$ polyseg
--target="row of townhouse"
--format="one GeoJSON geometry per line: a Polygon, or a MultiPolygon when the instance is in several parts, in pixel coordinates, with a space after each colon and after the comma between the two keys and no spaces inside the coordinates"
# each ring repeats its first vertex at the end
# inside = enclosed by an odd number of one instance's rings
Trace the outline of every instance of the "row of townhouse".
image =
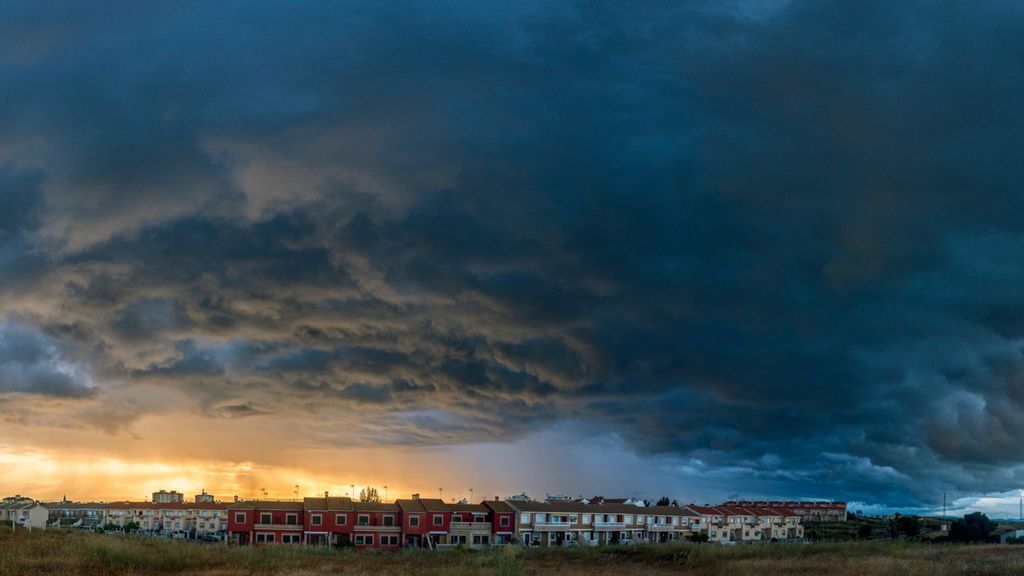
{"type": "Polygon", "coordinates": [[[512,542],[515,535],[513,510],[505,503],[497,500],[476,504],[448,504],[439,499],[412,498],[388,503],[354,501],[347,497],[325,497],[321,498],[306,498],[302,501],[245,501],[229,505],[228,523],[231,542],[239,544],[296,543],[311,545],[353,546],[359,549],[397,549],[403,547],[441,548],[456,546],[481,547],[512,542]]]}
{"type": "Polygon", "coordinates": [[[725,506],[764,508],[791,512],[808,521],[824,521],[843,522],[847,521],[847,503],[840,501],[730,501],[723,504],[725,506]]]}
{"type": "Polygon", "coordinates": [[[747,542],[804,539],[804,530],[800,516],[790,511],[758,507],[745,507],[721,505],[717,506],[704,506],[691,505],[687,507],[701,516],[701,531],[707,534],[709,542],[747,542]]]}
{"type": "Polygon", "coordinates": [[[629,542],[661,543],[690,538],[696,533],[704,533],[712,542],[748,542],[802,539],[804,535],[799,516],[788,512],[762,508],[717,507],[692,505],[680,507],[668,506],[639,507],[627,504],[588,505],[579,503],[515,502],[509,501],[510,506],[518,513],[517,533],[524,542],[540,545],[564,545],[566,541],[588,545],[629,542]]]}
{"type": "Polygon", "coordinates": [[[181,502],[169,502],[165,503],[141,502],[79,503],[63,501],[47,504],[48,524],[53,527],[64,527],[94,529],[111,526],[123,529],[129,526],[137,526],[137,529],[148,533],[170,535],[174,534],[194,538],[212,537],[222,539],[226,538],[228,525],[228,503],[208,502],[185,503],[181,502]]]}
{"type": "Polygon", "coordinates": [[[228,528],[230,541],[240,545],[273,543],[342,546],[353,546],[358,549],[394,550],[403,547],[442,548],[455,546],[482,547],[512,543],[538,546],[595,545],[622,543],[662,543],[691,538],[694,534],[703,533],[713,542],[751,542],[802,539],[804,535],[799,516],[789,511],[755,507],[715,506],[655,506],[641,507],[631,504],[586,504],[579,502],[538,502],[518,499],[485,501],[479,504],[449,504],[437,499],[414,498],[387,503],[361,502],[345,497],[325,497],[291,501],[255,501],[237,502],[228,506],[228,528]]]}

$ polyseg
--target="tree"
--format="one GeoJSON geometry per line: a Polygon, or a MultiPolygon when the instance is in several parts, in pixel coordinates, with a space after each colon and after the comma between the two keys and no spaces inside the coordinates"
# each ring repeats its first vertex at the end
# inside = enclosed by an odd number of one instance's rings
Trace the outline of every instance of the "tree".
{"type": "Polygon", "coordinates": [[[379,503],[381,500],[380,496],[376,488],[371,487],[367,487],[360,490],[359,501],[364,502],[379,503]]]}
{"type": "Polygon", "coordinates": [[[919,518],[915,516],[902,516],[896,519],[896,528],[899,533],[909,537],[919,535],[921,528],[921,523],[919,518]]]}
{"type": "Polygon", "coordinates": [[[669,506],[671,501],[668,497],[663,496],[657,501],[657,505],[660,506],[669,506]]]}
{"type": "Polygon", "coordinates": [[[997,527],[997,523],[992,521],[983,513],[976,512],[964,516],[963,519],[959,519],[953,522],[949,531],[949,540],[956,542],[985,542],[992,531],[997,527]]]}
{"type": "Polygon", "coordinates": [[[870,538],[872,531],[872,527],[868,524],[863,524],[858,528],[857,533],[857,537],[862,540],[870,538]]]}
{"type": "Polygon", "coordinates": [[[698,532],[689,536],[688,539],[689,541],[697,543],[706,543],[709,538],[707,533],[703,532],[698,532]]]}
{"type": "Polygon", "coordinates": [[[125,533],[128,533],[136,531],[140,529],[140,524],[134,521],[130,521],[124,525],[124,529],[125,533]]]}

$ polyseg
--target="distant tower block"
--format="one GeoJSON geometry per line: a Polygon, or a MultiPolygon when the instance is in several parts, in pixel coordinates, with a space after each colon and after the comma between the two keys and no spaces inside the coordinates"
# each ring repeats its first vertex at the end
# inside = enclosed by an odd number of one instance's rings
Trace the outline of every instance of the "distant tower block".
{"type": "Polygon", "coordinates": [[[160,491],[152,493],[152,503],[183,503],[183,494],[176,491],[170,491],[160,490],[160,491]]]}

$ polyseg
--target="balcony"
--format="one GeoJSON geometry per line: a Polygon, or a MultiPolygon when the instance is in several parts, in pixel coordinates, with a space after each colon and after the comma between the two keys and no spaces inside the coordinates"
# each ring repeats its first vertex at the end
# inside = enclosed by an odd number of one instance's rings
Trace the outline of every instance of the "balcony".
{"type": "Polygon", "coordinates": [[[485,531],[490,532],[492,528],[492,524],[489,522],[458,522],[450,522],[450,531],[485,531]]]}
{"type": "Polygon", "coordinates": [[[536,520],[533,525],[535,530],[561,530],[568,529],[573,526],[573,523],[567,520],[563,521],[557,520],[544,520],[546,521],[536,520]]]}
{"type": "Polygon", "coordinates": [[[401,525],[385,525],[377,523],[366,523],[364,524],[358,523],[353,526],[353,530],[358,532],[361,531],[388,532],[401,532],[401,525]]]}
{"type": "Polygon", "coordinates": [[[254,530],[302,530],[303,526],[300,524],[266,524],[258,523],[254,525],[254,530]]]}
{"type": "Polygon", "coordinates": [[[668,532],[677,530],[682,528],[681,527],[668,524],[648,524],[644,526],[647,531],[658,532],[668,532]]]}
{"type": "Polygon", "coordinates": [[[594,521],[594,529],[624,529],[626,525],[624,522],[612,521],[594,521]]]}

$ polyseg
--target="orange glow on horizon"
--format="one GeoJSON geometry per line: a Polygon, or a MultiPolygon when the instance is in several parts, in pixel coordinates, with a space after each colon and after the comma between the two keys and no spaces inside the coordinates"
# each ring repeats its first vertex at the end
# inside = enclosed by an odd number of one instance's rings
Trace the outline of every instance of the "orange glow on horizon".
{"type": "Polygon", "coordinates": [[[262,498],[264,488],[269,499],[295,499],[298,484],[298,497],[317,496],[326,491],[334,495],[348,495],[354,483],[357,497],[362,488],[369,486],[377,488],[383,498],[385,485],[389,499],[409,496],[414,490],[382,478],[352,480],[348,485],[340,484],[336,478],[302,469],[260,465],[250,462],[239,463],[137,461],[106,457],[101,458],[29,451],[18,453],[0,453],[0,468],[5,469],[0,484],[0,494],[19,493],[42,500],[58,500],[66,495],[71,500],[124,501],[149,500],[151,493],[162,489],[182,492],[187,500],[204,490],[222,500],[230,500],[236,495],[241,499],[262,498]]]}

